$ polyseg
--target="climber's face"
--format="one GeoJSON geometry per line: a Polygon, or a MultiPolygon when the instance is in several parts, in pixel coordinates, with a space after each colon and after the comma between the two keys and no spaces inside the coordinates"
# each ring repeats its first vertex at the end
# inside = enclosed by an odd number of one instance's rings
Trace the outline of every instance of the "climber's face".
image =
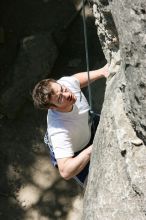
{"type": "Polygon", "coordinates": [[[73,105],[76,101],[77,98],[76,97],[72,92],[72,91],[65,86],[60,84],[56,82],[52,82],[51,88],[52,86],[52,91],[53,91],[50,99],[50,103],[54,104],[49,108],[56,110],[66,112],[71,111],[73,107],[73,105]]]}

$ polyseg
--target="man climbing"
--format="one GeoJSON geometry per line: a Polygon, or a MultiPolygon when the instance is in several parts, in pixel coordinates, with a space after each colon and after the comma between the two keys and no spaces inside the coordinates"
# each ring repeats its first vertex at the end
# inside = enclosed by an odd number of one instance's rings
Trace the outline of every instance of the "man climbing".
{"type": "MultiPolygon", "coordinates": [[[[47,142],[50,148],[51,159],[54,165],[57,166],[62,177],[67,180],[71,178],[74,178],[83,185],[87,178],[90,158],[92,150],[92,145],[93,137],[91,138],[91,120],[89,112],[90,108],[87,101],[85,97],[80,89],[88,85],[88,76],[86,72],[82,72],[68,77],[63,77],[58,80],[51,79],[47,79],[43,80],[36,84],[32,96],[34,101],[34,105],[39,108],[48,109],[47,120],[47,142]]],[[[109,74],[108,68],[108,64],[102,68],[97,70],[90,71],[90,83],[103,77],[107,78],[109,74]]]]}

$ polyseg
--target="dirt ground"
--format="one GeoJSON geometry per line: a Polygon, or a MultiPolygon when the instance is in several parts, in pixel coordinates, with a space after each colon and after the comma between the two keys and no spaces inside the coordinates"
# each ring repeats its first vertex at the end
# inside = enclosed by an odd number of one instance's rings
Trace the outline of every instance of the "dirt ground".
{"type": "MultiPolygon", "coordinates": [[[[56,169],[51,166],[48,151],[43,142],[43,137],[46,130],[46,112],[41,111],[34,109],[30,96],[15,119],[10,119],[1,113],[0,118],[0,171],[1,175],[0,188],[0,219],[5,220],[70,220],[81,219],[82,208],[83,190],[73,180],[65,181],[60,177],[56,169]]],[[[3,92],[11,81],[12,76],[10,70],[15,61],[16,56],[20,39],[32,33],[41,31],[49,28],[49,24],[53,21],[59,27],[65,16],[65,12],[73,14],[76,9],[77,1],[71,1],[75,4],[68,6],[67,1],[55,0],[57,1],[45,0],[18,1],[3,0],[0,4],[1,21],[0,28],[0,57],[1,61],[0,66],[0,91],[3,92]],[[62,15],[57,24],[55,21],[55,16],[59,16],[62,9],[62,15]],[[48,14],[50,19],[48,22],[48,14]]],[[[77,72],[86,70],[83,31],[82,19],[79,15],[74,22],[69,27],[66,34],[66,39],[60,49],[60,53],[52,71],[56,76],[61,75],[70,75],[77,72]]],[[[89,50],[90,62],[90,69],[102,66],[104,59],[101,50],[98,45],[98,41],[94,24],[94,19],[91,15],[91,10],[87,9],[87,14],[89,50]]]]}

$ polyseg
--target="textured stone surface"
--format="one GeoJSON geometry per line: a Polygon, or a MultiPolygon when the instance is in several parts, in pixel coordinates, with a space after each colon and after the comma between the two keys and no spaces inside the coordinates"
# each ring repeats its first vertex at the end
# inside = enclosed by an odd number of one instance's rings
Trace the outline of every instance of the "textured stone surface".
{"type": "Polygon", "coordinates": [[[25,101],[27,97],[28,99],[31,94],[31,90],[35,84],[35,83],[41,79],[46,78],[49,73],[50,73],[58,54],[58,50],[56,45],[53,39],[51,34],[47,33],[49,34],[39,34],[32,36],[31,36],[24,38],[21,44],[20,50],[13,71],[12,69],[13,79],[9,87],[2,95],[0,99],[0,111],[9,117],[15,117],[17,113],[25,102],[25,101]]]}
{"type": "Polygon", "coordinates": [[[87,186],[84,202],[84,209],[83,220],[94,220],[146,220],[146,137],[146,61],[146,4],[144,0],[138,1],[115,0],[111,1],[102,0],[98,0],[93,2],[94,13],[96,18],[97,30],[107,60],[111,63],[110,68],[111,75],[107,81],[105,96],[100,123],[95,138],[90,170],[89,180],[87,186]],[[108,40],[108,36],[111,40],[109,44],[108,40]]]}

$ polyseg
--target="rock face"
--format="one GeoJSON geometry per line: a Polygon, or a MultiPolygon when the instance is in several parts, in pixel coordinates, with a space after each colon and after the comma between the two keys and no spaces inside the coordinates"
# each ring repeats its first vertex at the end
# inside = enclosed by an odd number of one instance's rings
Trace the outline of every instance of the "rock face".
{"type": "Polygon", "coordinates": [[[7,90],[1,95],[0,102],[0,111],[4,114],[11,118],[15,117],[17,113],[24,104],[26,99],[31,95],[31,89],[38,81],[44,77],[45,78],[50,73],[58,54],[58,50],[56,45],[50,33],[46,34],[40,34],[34,35],[24,38],[21,44],[20,50],[14,67],[14,71],[12,72],[13,76],[13,81],[12,79],[11,84],[7,90]]]}
{"type": "Polygon", "coordinates": [[[91,2],[93,3],[93,12],[95,16],[97,28],[97,32],[106,58],[110,64],[110,70],[111,73],[107,82],[104,102],[102,111],[101,118],[94,142],[94,147],[91,161],[90,172],[84,202],[84,207],[83,220],[94,220],[146,220],[146,4],[145,0],[135,0],[131,1],[121,0],[96,0],[91,2]]]}

